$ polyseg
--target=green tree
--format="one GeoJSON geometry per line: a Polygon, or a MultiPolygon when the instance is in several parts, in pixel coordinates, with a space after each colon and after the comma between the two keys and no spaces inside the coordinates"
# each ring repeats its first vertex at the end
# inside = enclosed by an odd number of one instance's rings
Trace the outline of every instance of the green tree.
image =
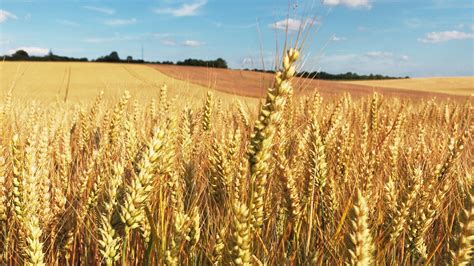
{"type": "Polygon", "coordinates": [[[219,58],[215,60],[215,67],[218,68],[228,68],[227,63],[224,59],[220,58],[219,58]]]}
{"type": "Polygon", "coordinates": [[[18,50],[11,56],[14,58],[27,58],[29,57],[28,53],[24,50],[18,50]]]}
{"type": "Polygon", "coordinates": [[[117,52],[115,51],[113,51],[113,53],[112,51],[108,57],[108,59],[112,62],[116,62],[120,61],[120,58],[117,52]]]}

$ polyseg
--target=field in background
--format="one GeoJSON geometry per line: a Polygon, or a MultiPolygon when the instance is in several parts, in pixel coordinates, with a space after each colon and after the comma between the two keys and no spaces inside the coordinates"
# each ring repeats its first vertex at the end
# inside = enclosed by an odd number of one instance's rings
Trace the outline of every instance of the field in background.
{"type": "Polygon", "coordinates": [[[461,95],[468,96],[474,94],[474,77],[434,77],[432,78],[417,78],[394,80],[385,80],[363,81],[350,81],[346,83],[350,84],[363,85],[368,86],[379,87],[383,87],[424,91],[444,93],[457,95],[461,95]]]}
{"type": "MultiPolygon", "coordinates": [[[[148,101],[152,98],[158,98],[161,86],[165,83],[168,87],[168,93],[171,98],[177,96],[184,97],[191,103],[201,99],[205,96],[207,89],[199,85],[171,78],[145,65],[123,64],[95,63],[60,62],[2,62],[0,66],[1,77],[0,82],[0,95],[4,95],[12,88],[14,99],[28,98],[48,102],[67,99],[72,102],[85,101],[91,101],[103,90],[106,97],[117,98],[127,89],[135,98],[148,101]]],[[[231,100],[235,97],[220,97],[224,100],[231,100]]],[[[216,92],[218,96],[225,94],[216,92]]]]}
{"type": "MultiPolygon", "coordinates": [[[[165,74],[177,79],[184,80],[221,91],[253,97],[263,97],[273,80],[273,74],[250,71],[222,69],[186,66],[166,65],[151,65],[156,69],[165,74]]],[[[373,81],[363,81],[359,84],[355,82],[347,82],[320,80],[315,80],[299,78],[295,80],[295,93],[302,93],[312,92],[316,87],[322,96],[329,97],[343,94],[345,92],[350,92],[353,97],[366,96],[374,91],[389,96],[394,96],[408,98],[428,98],[433,97],[444,98],[448,97],[457,98],[455,95],[470,95],[467,89],[457,91],[441,90],[444,87],[435,80],[430,84],[426,79],[427,86],[423,87],[415,81],[413,88],[409,90],[411,80],[406,80],[407,83],[405,87],[397,88],[396,86],[387,88],[370,83],[373,81]]],[[[471,80],[471,89],[473,77],[463,79],[445,79],[444,84],[450,84],[450,88],[465,88],[468,81],[471,80]]],[[[403,80],[396,80],[396,82],[403,82],[403,80]]]]}
{"type": "MultiPolygon", "coordinates": [[[[256,103],[255,97],[264,97],[268,87],[272,85],[273,79],[273,74],[259,72],[170,65],[151,65],[61,62],[2,62],[0,66],[1,77],[0,82],[1,96],[13,88],[13,96],[18,99],[26,98],[49,102],[56,101],[62,101],[66,98],[72,102],[92,100],[102,89],[107,97],[117,98],[124,90],[128,90],[136,99],[148,101],[152,97],[156,98],[159,94],[159,89],[163,84],[167,84],[170,97],[176,96],[194,104],[195,100],[201,100],[209,88],[215,89],[218,96],[225,101],[231,101],[239,99],[249,103],[256,103]]],[[[448,97],[453,98],[470,95],[474,89],[474,77],[468,78],[444,78],[372,81],[341,82],[298,78],[294,80],[295,93],[300,94],[312,93],[316,88],[323,97],[334,97],[349,91],[353,97],[367,96],[375,91],[384,95],[408,98],[429,98],[433,97],[444,98],[448,97]]]]}

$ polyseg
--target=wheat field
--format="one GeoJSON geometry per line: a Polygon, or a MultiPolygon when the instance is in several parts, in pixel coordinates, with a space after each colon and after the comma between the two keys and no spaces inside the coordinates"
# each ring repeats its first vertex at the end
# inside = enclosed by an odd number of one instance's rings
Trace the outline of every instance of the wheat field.
{"type": "Polygon", "coordinates": [[[470,96],[474,94],[474,77],[441,77],[419,78],[402,79],[392,80],[382,80],[360,81],[354,81],[344,82],[346,83],[379,87],[396,88],[408,90],[424,91],[435,92],[458,95],[470,96]]]}
{"type": "MultiPolygon", "coordinates": [[[[198,102],[206,95],[207,87],[198,85],[169,77],[145,65],[133,64],[96,63],[88,62],[23,62],[0,62],[0,71],[1,75],[0,84],[1,94],[6,94],[10,91],[14,99],[25,101],[35,100],[47,104],[58,102],[83,103],[90,103],[100,91],[104,91],[104,96],[110,100],[118,100],[123,92],[127,90],[141,103],[147,102],[152,98],[158,98],[160,93],[160,87],[166,84],[168,94],[171,99],[176,98],[185,99],[191,104],[198,102]]],[[[255,105],[256,100],[248,97],[235,96],[219,92],[215,92],[217,96],[225,102],[238,99],[255,105]]]]}
{"type": "Polygon", "coordinates": [[[71,106],[60,101],[55,104],[33,101],[8,93],[0,103],[0,265],[343,265],[447,265],[466,265],[472,260],[474,235],[473,136],[473,113],[472,98],[452,100],[427,99],[414,101],[375,94],[354,100],[349,94],[328,101],[318,93],[295,95],[292,83],[299,52],[291,48],[286,55],[264,102],[254,108],[239,98],[224,99],[220,93],[209,91],[197,99],[175,101],[166,86],[156,85],[156,98],[151,94],[145,104],[137,100],[136,91],[126,91],[117,99],[95,91],[96,99],[71,106]]]}

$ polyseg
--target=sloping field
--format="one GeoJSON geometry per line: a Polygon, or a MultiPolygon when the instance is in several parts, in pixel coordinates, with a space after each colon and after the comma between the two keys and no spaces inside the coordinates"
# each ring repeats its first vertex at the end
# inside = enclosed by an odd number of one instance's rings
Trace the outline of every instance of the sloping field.
{"type": "MultiPolygon", "coordinates": [[[[214,88],[218,90],[235,94],[253,97],[261,97],[265,95],[266,88],[271,85],[273,78],[273,74],[249,71],[220,69],[216,69],[201,67],[182,66],[170,65],[152,65],[152,67],[169,76],[204,86],[214,88]]],[[[448,91],[439,91],[435,88],[431,91],[428,89],[422,90],[418,90],[419,86],[411,90],[403,88],[383,88],[371,85],[361,84],[356,84],[349,82],[342,82],[305,79],[300,78],[295,80],[295,92],[310,92],[316,89],[324,96],[332,96],[339,95],[345,92],[349,92],[352,96],[357,97],[364,96],[375,91],[388,96],[397,96],[407,98],[424,98],[426,97],[457,98],[462,95],[470,95],[468,94],[448,94],[448,91]]]]}
{"type": "MultiPolygon", "coordinates": [[[[169,98],[179,95],[179,99],[184,99],[189,103],[194,103],[194,98],[200,104],[207,91],[206,87],[172,78],[144,65],[70,62],[2,62],[0,66],[0,96],[6,94],[11,88],[13,97],[17,99],[26,98],[49,102],[54,101],[64,101],[65,98],[73,102],[87,101],[94,98],[103,90],[107,98],[118,98],[127,89],[135,98],[148,101],[152,98],[158,98],[161,86],[167,83],[169,98]]],[[[233,99],[230,97],[219,97],[227,99],[233,99]]],[[[216,93],[222,95],[228,95],[221,93],[216,93]]]]}
{"type": "Polygon", "coordinates": [[[474,77],[435,77],[433,78],[418,78],[394,80],[385,80],[363,81],[351,81],[345,83],[353,84],[370,86],[377,87],[384,87],[415,90],[424,91],[437,92],[458,95],[463,95],[468,96],[474,94],[474,77]]]}
{"type": "MultiPolygon", "coordinates": [[[[0,66],[0,95],[5,95],[7,91],[12,90],[14,98],[28,98],[48,102],[69,100],[73,102],[87,101],[94,98],[102,89],[105,93],[105,97],[117,98],[126,90],[130,91],[137,99],[148,101],[152,98],[158,98],[160,88],[163,84],[167,84],[170,98],[179,95],[178,99],[187,103],[201,102],[208,88],[217,90],[216,94],[223,100],[243,99],[254,103],[254,97],[263,97],[267,88],[272,85],[273,75],[269,73],[196,67],[161,65],[147,65],[62,62],[2,62],[0,66]]],[[[389,95],[412,98],[439,97],[443,98],[448,97],[455,98],[472,93],[472,83],[474,78],[465,78],[441,79],[428,79],[398,80],[390,81],[342,82],[302,79],[295,79],[295,93],[304,93],[311,92],[316,88],[325,98],[348,92],[355,97],[364,96],[376,91],[385,95],[389,95]],[[401,88],[384,88],[389,85],[401,88]],[[412,87],[417,90],[405,89],[412,87]],[[444,94],[448,92],[453,95],[444,94]]]]}

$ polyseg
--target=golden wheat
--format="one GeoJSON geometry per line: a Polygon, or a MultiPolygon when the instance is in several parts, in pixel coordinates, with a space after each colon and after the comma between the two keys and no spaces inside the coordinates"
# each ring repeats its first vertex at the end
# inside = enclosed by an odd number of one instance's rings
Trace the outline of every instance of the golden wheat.
{"type": "Polygon", "coordinates": [[[10,92],[0,102],[0,260],[1,265],[117,265],[211,265],[340,265],[344,263],[390,265],[406,264],[461,265],[472,260],[472,182],[473,108],[471,98],[402,100],[381,93],[359,98],[348,95],[324,99],[319,93],[307,94],[293,93],[295,68],[299,55],[298,50],[292,49],[284,53],[282,65],[263,103],[258,107],[242,100],[223,98],[221,93],[202,90],[201,97],[182,105],[168,87],[159,85],[159,97],[142,106],[136,93],[124,92],[121,97],[96,91],[96,100],[71,105],[67,103],[47,104],[15,99],[10,92]]]}

